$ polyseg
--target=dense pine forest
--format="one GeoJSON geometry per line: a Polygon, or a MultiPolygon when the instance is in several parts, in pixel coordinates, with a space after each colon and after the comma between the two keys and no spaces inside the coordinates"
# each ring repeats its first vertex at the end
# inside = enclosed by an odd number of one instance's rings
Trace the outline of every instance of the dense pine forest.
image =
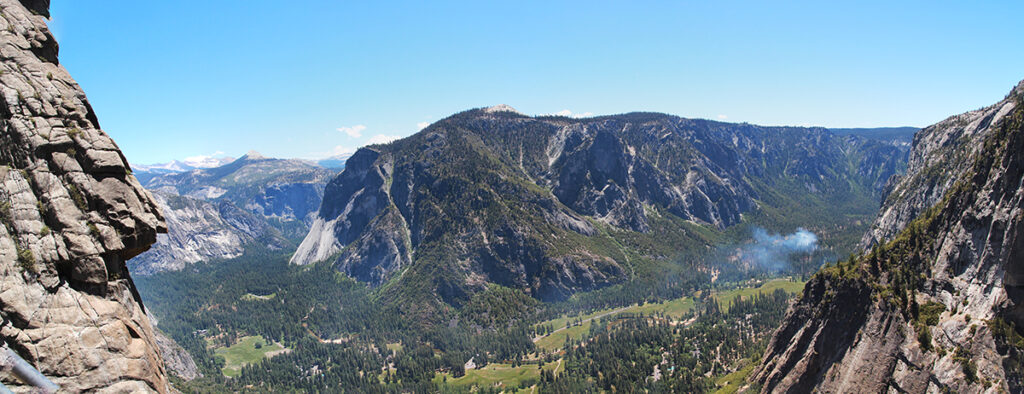
{"type": "Polygon", "coordinates": [[[355,388],[362,392],[424,392],[505,389],[522,386],[562,392],[622,390],[707,391],[715,388],[715,379],[740,368],[759,354],[766,338],[783,315],[791,294],[780,289],[721,302],[713,295],[749,284],[745,282],[711,282],[707,276],[696,275],[682,281],[682,275],[615,286],[577,296],[562,303],[542,303],[518,291],[493,284],[460,307],[447,306],[433,319],[417,320],[372,289],[323,264],[300,267],[288,265],[286,254],[253,248],[244,257],[199,264],[189,269],[137,278],[137,285],[146,298],[148,308],[159,320],[158,328],[191,353],[204,377],[189,382],[177,381],[175,386],[186,392],[329,392],[355,388]],[[224,376],[225,358],[214,350],[234,345],[241,337],[257,335],[288,350],[242,367],[236,376],[224,376]],[[470,384],[468,374],[484,370],[490,364],[527,377],[492,385],[470,384]],[[572,331],[556,348],[538,347],[537,338],[572,331]],[[664,302],[685,297],[690,306],[672,316],[665,313],[664,302]],[[623,312],[584,320],[588,312],[619,311],[623,312]]]}

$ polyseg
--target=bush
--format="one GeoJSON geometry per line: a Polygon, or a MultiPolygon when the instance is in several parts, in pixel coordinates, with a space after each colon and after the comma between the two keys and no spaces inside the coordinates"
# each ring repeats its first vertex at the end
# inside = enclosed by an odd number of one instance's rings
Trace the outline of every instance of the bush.
{"type": "Polygon", "coordinates": [[[918,320],[925,325],[930,327],[935,325],[939,322],[939,317],[946,309],[944,304],[932,301],[920,306],[920,310],[918,320]]]}
{"type": "Polygon", "coordinates": [[[20,247],[17,247],[18,262],[21,268],[25,271],[36,272],[36,268],[35,266],[36,262],[33,253],[28,249],[24,249],[20,247]]]}

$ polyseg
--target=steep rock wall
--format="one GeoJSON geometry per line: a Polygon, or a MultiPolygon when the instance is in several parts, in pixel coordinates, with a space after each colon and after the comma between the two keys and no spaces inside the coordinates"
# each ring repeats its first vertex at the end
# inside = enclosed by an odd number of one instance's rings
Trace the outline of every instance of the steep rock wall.
{"type": "Polygon", "coordinates": [[[1022,342],[1018,328],[1024,325],[1024,200],[1024,81],[1001,102],[992,107],[956,116],[920,132],[916,137],[910,172],[895,185],[874,228],[864,242],[878,244],[867,254],[819,272],[806,286],[802,298],[788,313],[752,378],[766,392],[991,392],[1022,392],[1022,342]]]}
{"type": "Polygon", "coordinates": [[[58,46],[45,25],[48,1],[0,0],[0,183],[0,337],[17,352],[67,391],[167,392],[168,384],[152,330],[124,262],[147,249],[156,239],[157,233],[166,231],[158,209],[149,193],[138,184],[115,143],[102,130],[83,92],[57,60],[58,46]]]}

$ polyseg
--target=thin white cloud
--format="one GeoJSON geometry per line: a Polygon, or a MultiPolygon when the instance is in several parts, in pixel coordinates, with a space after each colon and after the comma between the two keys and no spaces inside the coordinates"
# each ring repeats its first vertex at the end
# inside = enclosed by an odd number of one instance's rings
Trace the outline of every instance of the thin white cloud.
{"type": "Polygon", "coordinates": [[[717,114],[717,119],[721,120],[725,120],[728,119],[728,116],[723,114],[719,114],[718,116],[717,114]]]}
{"type": "Polygon", "coordinates": [[[425,128],[431,124],[430,122],[420,122],[416,124],[417,128],[417,130],[421,130],[425,128]]]}
{"type": "Polygon", "coordinates": [[[367,145],[386,144],[399,139],[403,137],[398,136],[378,134],[373,136],[368,139],[367,145]]]}
{"type": "Polygon", "coordinates": [[[554,113],[541,115],[544,116],[560,116],[574,118],[581,118],[592,117],[594,114],[591,112],[575,113],[568,109],[564,109],[554,113]]]}
{"type": "Polygon", "coordinates": [[[367,126],[359,124],[361,125],[349,126],[344,126],[337,129],[339,131],[344,133],[353,138],[360,138],[362,135],[362,131],[366,130],[367,126]]]}
{"type": "Polygon", "coordinates": [[[342,156],[348,156],[354,153],[357,149],[355,148],[341,145],[337,145],[329,151],[323,152],[315,152],[310,154],[306,156],[307,159],[314,160],[318,160],[337,157],[342,156]]]}

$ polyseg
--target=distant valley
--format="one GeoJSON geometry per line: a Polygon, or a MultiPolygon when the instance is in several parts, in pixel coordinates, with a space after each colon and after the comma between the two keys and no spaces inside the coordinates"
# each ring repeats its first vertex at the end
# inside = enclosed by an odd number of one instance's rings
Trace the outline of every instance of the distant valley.
{"type": "MultiPolygon", "coordinates": [[[[879,136],[876,130],[849,130],[840,135],[821,128],[774,128],[685,119],[661,114],[635,114],[587,119],[524,116],[510,110],[479,109],[456,114],[407,139],[361,149],[340,168],[325,168],[308,161],[271,159],[252,153],[219,166],[149,175],[145,184],[162,208],[170,231],[149,251],[131,261],[141,291],[166,332],[190,351],[206,379],[218,379],[215,353],[192,335],[217,341],[244,333],[295,345],[308,335],[325,340],[349,333],[367,339],[377,335],[466,335],[481,329],[495,334],[465,345],[480,346],[528,327],[521,325],[554,312],[606,308],[616,311],[641,299],[675,299],[718,282],[729,287],[753,277],[811,274],[823,263],[853,249],[868,226],[889,179],[905,169],[907,131],[879,136]],[[805,246],[777,250],[779,243],[792,241],[805,246]],[[454,320],[455,329],[434,325],[454,320]],[[420,323],[401,321],[414,315],[420,323]]],[[[447,353],[457,360],[466,361],[474,350],[459,344],[447,353]]],[[[757,308],[782,308],[777,294],[774,302],[757,308]]],[[[545,344],[547,351],[561,351],[561,345],[545,344]]],[[[490,355],[506,360],[521,350],[511,353],[490,355]]],[[[764,340],[769,332],[759,327],[756,335],[764,340]]],[[[360,384],[338,376],[345,385],[360,384]]]]}
{"type": "Polygon", "coordinates": [[[865,35],[846,11],[821,7],[747,7],[724,13],[712,6],[659,4],[657,11],[604,4],[534,10],[494,5],[402,7],[326,2],[306,8],[266,1],[239,9],[209,1],[200,12],[150,4],[69,6],[73,15],[51,15],[49,0],[0,0],[0,392],[199,393],[1017,393],[1024,392],[1024,80],[1004,95],[987,90],[1017,65],[1012,14],[970,4],[954,12],[896,4],[865,35]],[[928,122],[981,99],[990,104],[923,127],[842,128],[766,126],[725,120],[758,119],[780,124],[928,122]],[[531,116],[505,104],[456,110],[506,97],[534,111],[665,107],[716,119],[696,119],[649,111],[602,115],[568,110],[531,116]],[[242,144],[319,159],[266,157],[242,144]],[[61,35],[101,38],[68,40],[62,55],[51,27],[61,35]],[[977,56],[949,56],[948,44],[979,52],[977,56]],[[906,31],[933,38],[925,44],[899,36],[906,31]],[[171,161],[128,164],[137,154],[171,161]],[[81,86],[95,87],[92,103],[81,86]]]}

